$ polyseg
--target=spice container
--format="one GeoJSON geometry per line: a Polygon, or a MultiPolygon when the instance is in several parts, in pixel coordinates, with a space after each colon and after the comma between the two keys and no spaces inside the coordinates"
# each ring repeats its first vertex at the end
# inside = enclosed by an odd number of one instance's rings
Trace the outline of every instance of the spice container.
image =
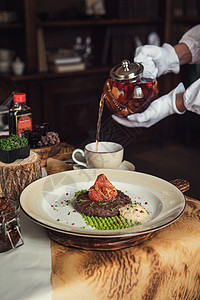
{"type": "Polygon", "coordinates": [[[14,103],[13,107],[9,110],[9,134],[15,134],[19,136],[23,136],[24,135],[24,131],[32,131],[32,114],[31,109],[26,103],[26,94],[22,93],[15,93],[14,96],[14,100],[13,98],[14,103]]]}
{"type": "Polygon", "coordinates": [[[157,81],[149,78],[145,78],[142,76],[143,70],[142,64],[133,62],[131,63],[127,60],[123,60],[120,65],[115,66],[110,72],[110,77],[106,82],[104,86],[104,91],[102,95],[104,98],[107,105],[112,112],[118,116],[125,117],[130,114],[143,112],[150,104],[153,101],[158,97],[158,88],[157,81]]]}
{"type": "Polygon", "coordinates": [[[19,218],[20,214],[20,210],[19,203],[13,200],[11,200],[5,197],[1,197],[0,200],[0,252],[4,252],[10,250],[10,249],[14,249],[24,244],[24,243],[20,230],[20,220],[19,218]]]}

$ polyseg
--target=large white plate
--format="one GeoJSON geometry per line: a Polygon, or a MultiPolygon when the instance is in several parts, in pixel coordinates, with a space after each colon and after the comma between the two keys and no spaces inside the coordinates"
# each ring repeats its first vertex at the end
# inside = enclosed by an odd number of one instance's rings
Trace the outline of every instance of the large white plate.
{"type": "Polygon", "coordinates": [[[63,233],[87,237],[110,238],[129,236],[136,236],[155,231],[167,226],[175,221],[183,213],[185,206],[185,199],[180,190],[170,183],[162,179],[146,174],[124,170],[92,169],[86,169],[84,170],[75,170],[58,173],[42,178],[32,183],[23,190],[20,199],[20,203],[21,207],[26,214],[36,222],[45,227],[63,233]],[[126,229],[112,230],[97,230],[86,225],[84,220],[80,214],[74,209],[74,193],[82,189],[87,189],[93,184],[97,176],[102,173],[105,174],[115,187],[131,197],[132,200],[141,202],[147,209],[150,213],[148,221],[142,225],[126,229]]]}

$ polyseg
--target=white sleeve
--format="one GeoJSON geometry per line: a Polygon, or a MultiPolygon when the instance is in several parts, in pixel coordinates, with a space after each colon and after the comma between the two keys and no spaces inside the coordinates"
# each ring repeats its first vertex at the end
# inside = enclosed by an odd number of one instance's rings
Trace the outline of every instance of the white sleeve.
{"type": "Polygon", "coordinates": [[[179,43],[185,43],[188,47],[190,50],[192,55],[192,59],[191,64],[195,64],[200,63],[200,25],[197,25],[193,27],[184,34],[180,40],[179,43]]]}
{"type": "Polygon", "coordinates": [[[187,110],[191,111],[195,113],[200,114],[200,79],[198,79],[188,87],[184,94],[183,93],[184,104],[187,110]]]}

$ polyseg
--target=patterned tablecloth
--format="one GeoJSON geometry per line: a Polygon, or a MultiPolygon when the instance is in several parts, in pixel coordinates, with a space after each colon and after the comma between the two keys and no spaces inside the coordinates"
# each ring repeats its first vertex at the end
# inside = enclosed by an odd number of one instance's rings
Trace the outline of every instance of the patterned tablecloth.
{"type": "Polygon", "coordinates": [[[174,299],[200,299],[200,201],[186,197],[187,202],[185,211],[181,217],[174,223],[158,232],[156,236],[140,245],[116,251],[87,251],[63,246],[55,242],[51,241],[52,269],[52,300],[87,300],[114,299],[118,300],[149,299],[165,300],[174,299]]]}

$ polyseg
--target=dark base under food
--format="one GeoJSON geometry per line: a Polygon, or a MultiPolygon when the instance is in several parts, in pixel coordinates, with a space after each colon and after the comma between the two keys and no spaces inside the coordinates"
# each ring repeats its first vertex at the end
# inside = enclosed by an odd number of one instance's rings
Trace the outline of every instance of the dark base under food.
{"type": "Polygon", "coordinates": [[[20,148],[8,151],[3,151],[5,150],[0,149],[0,161],[6,163],[11,163],[15,161],[17,159],[22,159],[27,158],[30,154],[30,145],[27,145],[27,146],[20,148]]]}

